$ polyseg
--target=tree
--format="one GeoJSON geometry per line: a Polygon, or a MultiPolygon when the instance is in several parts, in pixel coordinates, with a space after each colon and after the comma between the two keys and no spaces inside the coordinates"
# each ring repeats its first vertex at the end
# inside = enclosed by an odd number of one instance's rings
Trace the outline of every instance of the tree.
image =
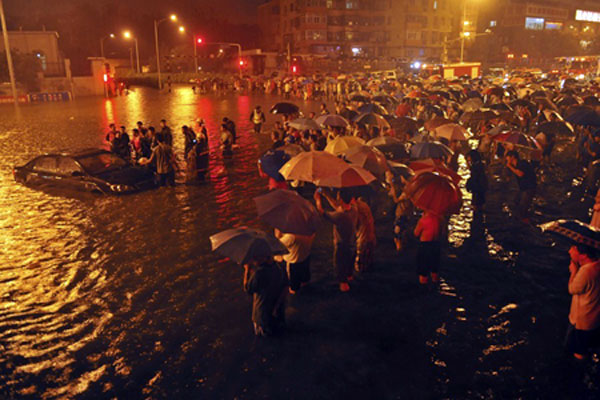
{"type": "MultiPolygon", "coordinates": [[[[28,91],[32,91],[39,90],[38,74],[41,70],[41,66],[38,58],[32,53],[25,54],[13,49],[11,52],[15,74],[15,80],[26,87],[28,91]]],[[[10,80],[6,56],[6,52],[0,52],[0,81],[5,82],[10,80]]]]}

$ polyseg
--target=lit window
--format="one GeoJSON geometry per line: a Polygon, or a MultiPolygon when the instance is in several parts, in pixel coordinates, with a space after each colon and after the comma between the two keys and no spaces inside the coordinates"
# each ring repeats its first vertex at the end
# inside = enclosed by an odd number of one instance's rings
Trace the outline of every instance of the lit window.
{"type": "Polygon", "coordinates": [[[433,5],[433,9],[436,10],[437,10],[438,6],[438,4],[437,0],[434,0],[433,5]]]}
{"type": "Polygon", "coordinates": [[[496,20],[492,20],[491,22],[490,20],[489,26],[491,27],[495,27],[497,25],[497,21],[496,20]]]}

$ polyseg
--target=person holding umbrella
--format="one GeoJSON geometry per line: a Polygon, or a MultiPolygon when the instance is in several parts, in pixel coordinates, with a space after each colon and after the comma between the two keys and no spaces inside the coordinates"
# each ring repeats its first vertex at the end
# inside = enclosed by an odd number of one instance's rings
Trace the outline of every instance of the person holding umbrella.
{"type": "Polygon", "coordinates": [[[285,300],[288,289],[287,274],[273,261],[273,256],[287,253],[286,248],[276,238],[261,231],[246,227],[241,227],[226,230],[211,236],[210,239],[212,250],[218,252],[244,268],[243,281],[243,290],[253,297],[252,314],[252,319],[255,335],[260,336],[270,336],[285,326],[285,300]]]}
{"type": "Polygon", "coordinates": [[[524,160],[520,160],[519,154],[516,150],[512,150],[506,153],[506,166],[516,177],[518,182],[519,190],[516,200],[515,216],[525,223],[529,223],[528,213],[536,191],[537,181],[534,169],[528,161],[524,160]]]}
{"type": "Polygon", "coordinates": [[[590,348],[600,346],[600,231],[586,224],[576,220],[558,220],[541,225],[542,230],[557,234],[568,239],[572,244],[569,250],[570,262],[569,267],[570,275],[568,283],[568,290],[572,298],[569,315],[569,325],[565,341],[565,345],[575,358],[580,360],[585,359],[589,352],[590,348]]]}
{"type": "Polygon", "coordinates": [[[339,190],[335,200],[328,194],[320,189],[315,191],[314,196],[316,207],[321,215],[333,224],[333,231],[334,251],[333,258],[340,291],[345,292],[349,291],[350,287],[348,281],[352,279],[355,258],[356,228],[358,217],[356,209],[352,205],[352,197],[347,191],[339,190]],[[321,194],[325,197],[333,209],[333,211],[325,211],[322,204],[321,194]]]}

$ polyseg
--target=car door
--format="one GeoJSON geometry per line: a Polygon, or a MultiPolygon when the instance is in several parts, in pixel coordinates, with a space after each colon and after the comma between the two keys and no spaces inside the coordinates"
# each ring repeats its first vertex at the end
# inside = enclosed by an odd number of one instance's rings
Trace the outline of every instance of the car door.
{"type": "Polygon", "coordinates": [[[26,183],[34,185],[55,185],[57,180],[57,156],[47,155],[49,156],[41,156],[31,162],[28,174],[26,178],[26,183]]]}

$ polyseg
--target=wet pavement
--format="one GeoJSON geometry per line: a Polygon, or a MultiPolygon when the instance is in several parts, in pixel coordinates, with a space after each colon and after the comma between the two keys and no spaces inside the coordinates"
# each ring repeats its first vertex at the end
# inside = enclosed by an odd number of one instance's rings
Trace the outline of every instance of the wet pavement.
{"type": "MultiPolygon", "coordinates": [[[[257,225],[252,197],[265,191],[266,182],[258,177],[255,161],[269,145],[268,135],[254,135],[248,117],[255,104],[267,109],[279,99],[269,96],[198,96],[186,87],[177,87],[172,94],[160,96],[150,89],[137,89],[125,97],[108,100],[87,97],[67,103],[27,105],[16,111],[10,106],[0,106],[0,379],[0,398],[341,398],[500,398],[595,397],[598,393],[598,360],[576,365],[567,358],[561,348],[569,302],[566,286],[569,272],[565,247],[511,220],[506,211],[511,196],[500,183],[492,185],[485,230],[473,236],[473,218],[468,199],[460,214],[451,220],[450,240],[440,293],[422,293],[416,285],[411,251],[398,257],[393,250],[390,218],[379,214],[377,269],[359,279],[349,294],[337,294],[330,272],[330,228],[326,226],[315,246],[313,261],[314,285],[288,303],[289,334],[267,341],[254,339],[250,325],[250,302],[241,289],[241,269],[210,252],[208,235],[236,225],[257,225]],[[202,117],[207,123],[211,153],[208,183],[185,185],[121,197],[31,189],[15,183],[10,169],[43,152],[101,146],[110,121],[131,127],[139,120],[154,126],[165,117],[174,130],[176,153],[183,154],[181,126],[202,117]],[[222,160],[218,147],[218,124],[224,115],[237,122],[239,147],[232,160],[222,160]]],[[[569,216],[585,218],[589,204],[574,200],[568,142],[559,144],[558,167],[541,187],[534,222],[569,216]]],[[[295,101],[306,112],[318,109],[318,104],[295,101]]]]}

